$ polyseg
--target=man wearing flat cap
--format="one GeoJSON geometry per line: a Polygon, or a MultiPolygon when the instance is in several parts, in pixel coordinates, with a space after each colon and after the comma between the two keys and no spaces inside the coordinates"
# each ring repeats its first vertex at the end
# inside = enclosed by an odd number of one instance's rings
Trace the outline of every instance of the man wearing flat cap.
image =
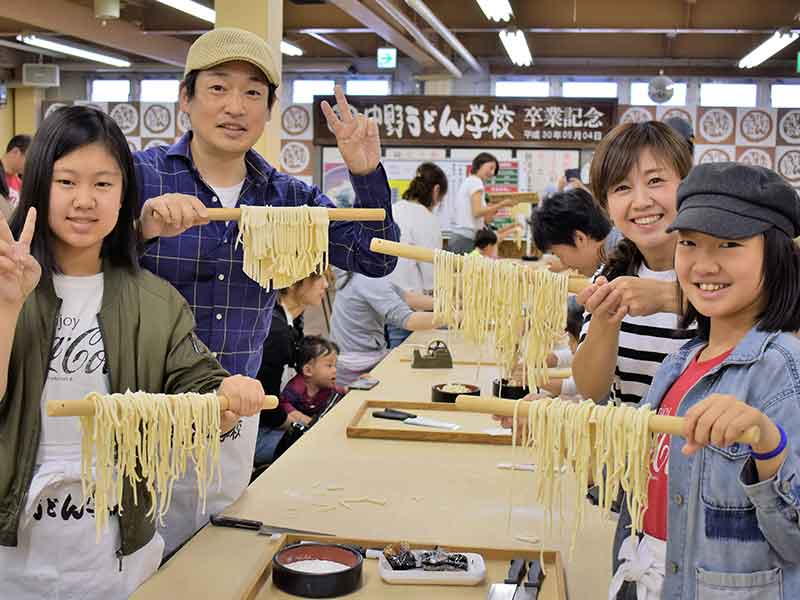
{"type": "MultiPolygon", "coordinates": [[[[195,314],[198,335],[230,373],[257,377],[276,297],[275,292],[263,289],[243,272],[243,250],[236,243],[238,232],[237,222],[208,221],[208,207],[264,206],[335,206],[321,191],[275,169],[251,147],[262,134],[276,100],[281,77],[271,47],[254,33],[232,28],[217,28],[199,37],[190,48],[180,89],[180,109],[188,115],[192,129],[173,145],[149,149],[135,154],[142,206],[139,228],[145,247],[141,265],[170,282],[183,294],[195,314]]],[[[342,90],[337,87],[336,94],[340,118],[326,102],[321,106],[350,172],[358,208],[384,208],[387,216],[383,222],[338,222],[330,226],[329,259],[336,266],[377,278],[389,274],[397,263],[394,257],[373,254],[368,247],[373,236],[397,241],[399,232],[391,216],[390,190],[380,159],[380,145],[377,124],[361,115],[352,116],[342,90]]],[[[207,522],[209,513],[219,512],[238,498],[249,483],[260,417],[244,418],[222,442],[222,487],[210,486],[205,515],[197,499],[197,485],[193,472],[177,483],[163,534],[168,555],[207,522]]],[[[281,410],[271,416],[271,426],[280,426],[286,419],[281,410]]]]}

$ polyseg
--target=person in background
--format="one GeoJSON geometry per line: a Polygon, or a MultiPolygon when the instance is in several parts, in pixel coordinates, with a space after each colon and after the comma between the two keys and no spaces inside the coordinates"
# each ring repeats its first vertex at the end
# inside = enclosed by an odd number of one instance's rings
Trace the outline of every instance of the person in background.
{"type": "Polygon", "coordinates": [[[474,248],[469,254],[478,254],[487,258],[498,258],[498,249],[499,239],[497,233],[493,230],[491,228],[485,227],[476,232],[474,240],[474,248]]]}
{"type": "Polygon", "coordinates": [[[5,184],[7,191],[5,195],[12,209],[15,208],[19,201],[22,184],[22,178],[25,168],[26,154],[31,142],[31,136],[21,134],[13,136],[6,146],[6,152],[0,159],[3,168],[5,184]]]}
{"type": "Polygon", "coordinates": [[[471,173],[462,183],[453,203],[453,220],[451,237],[448,242],[448,251],[460,254],[466,254],[474,249],[474,240],[476,232],[489,224],[500,209],[514,205],[515,201],[511,199],[487,205],[485,198],[485,182],[495,176],[499,167],[499,163],[494,155],[486,152],[480,152],[474,159],[472,164],[471,173]]]}
{"type": "Polygon", "coordinates": [[[4,177],[0,177],[0,213],[6,220],[10,220],[14,209],[8,199],[9,191],[4,177]]]}
{"type": "MultiPolygon", "coordinates": [[[[403,195],[403,199],[395,203],[392,208],[395,221],[400,229],[400,242],[435,249],[442,249],[442,234],[438,217],[433,213],[446,195],[448,188],[447,177],[440,167],[430,162],[419,164],[414,178],[403,195]]],[[[433,293],[433,265],[399,257],[395,270],[390,276],[392,282],[400,288],[417,293],[433,293]]],[[[390,348],[397,346],[407,338],[411,332],[393,325],[386,325],[390,348]]]]}
{"type": "MultiPolygon", "coordinates": [[[[243,247],[236,242],[239,231],[237,221],[209,221],[208,208],[250,206],[335,206],[320,190],[278,170],[252,148],[264,131],[278,96],[281,74],[272,49],[259,35],[241,29],[218,27],[198,37],[189,49],[180,94],[180,109],[190,117],[191,129],[173,145],[146,149],[133,155],[141,187],[139,231],[144,247],[141,265],[173,284],[189,303],[196,317],[198,334],[229,372],[255,377],[262,362],[262,349],[269,331],[277,292],[263,288],[243,272],[243,247]]],[[[329,259],[332,264],[375,277],[384,277],[394,269],[396,258],[370,252],[369,245],[373,237],[397,241],[400,235],[392,218],[390,189],[380,160],[381,152],[377,122],[362,115],[353,115],[340,86],[335,87],[338,115],[326,101],[321,108],[351,177],[358,208],[384,208],[386,220],[375,222],[332,222],[329,229],[329,259]]],[[[251,478],[259,421],[259,416],[244,419],[222,442],[220,454],[222,486],[209,489],[205,513],[196,495],[196,474],[191,470],[175,483],[171,509],[165,518],[164,533],[168,555],[208,522],[208,514],[222,511],[242,495],[251,478]]]]}
{"type": "MultiPolygon", "coordinates": [[[[266,394],[279,396],[287,367],[295,364],[297,349],[303,337],[303,314],[308,306],[320,306],[328,286],[327,278],[323,275],[313,274],[287,288],[278,291],[278,299],[272,314],[272,319],[268,337],[264,343],[262,362],[256,378],[262,383],[266,394]]],[[[286,413],[280,406],[273,410],[261,410],[254,460],[254,466],[260,466],[271,462],[277,441],[281,434],[288,423],[286,413]]]]}
{"type": "Polygon", "coordinates": [[[692,125],[687,121],[679,117],[670,117],[663,122],[676,131],[686,142],[688,144],[691,155],[694,156],[694,142],[695,140],[692,125]]]}
{"type": "Polygon", "coordinates": [[[620,232],[612,226],[606,213],[588,192],[580,187],[568,191],[555,193],[544,200],[535,210],[530,221],[535,246],[542,252],[555,254],[564,268],[573,269],[586,276],[592,276],[611,254],[622,236],[620,232]]]}
{"type": "Polygon", "coordinates": [[[506,226],[496,231],[488,227],[482,228],[476,232],[474,242],[475,247],[469,254],[479,254],[485,257],[494,259],[498,258],[498,252],[499,242],[509,237],[522,228],[519,224],[514,223],[506,226]]]}
{"type": "Polygon", "coordinates": [[[372,279],[356,273],[350,273],[334,268],[337,280],[337,285],[331,324],[331,339],[336,342],[341,350],[337,364],[337,384],[345,388],[362,374],[376,366],[389,351],[384,329],[387,323],[412,331],[434,329],[433,314],[433,304],[433,297],[403,290],[394,285],[388,277],[372,279]]]}
{"type": "Polygon", "coordinates": [[[336,386],[337,370],[336,366],[339,350],[337,344],[321,336],[307,336],[302,339],[297,350],[295,368],[297,373],[286,385],[280,395],[280,405],[286,413],[290,421],[309,425],[314,417],[326,410],[330,402],[334,400],[334,394],[344,395],[345,390],[336,386]]]}

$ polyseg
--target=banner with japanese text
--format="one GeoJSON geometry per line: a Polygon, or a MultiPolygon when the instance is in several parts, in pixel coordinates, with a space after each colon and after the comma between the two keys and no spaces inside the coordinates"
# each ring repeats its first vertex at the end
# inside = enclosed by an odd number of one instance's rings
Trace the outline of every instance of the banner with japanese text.
{"type": "MultiPolygon", "coordinates": [[[[579,148],[596,146],[615,122],[617,101],[612,99],[587,99],[553,98],[533,99],[454,96],[351,96],[348,100],[353,111],[374,118],[379,126],[381,141],[386,146],[420,145],[431,146],[544,147],[566,147],[579,148]]],[[[323,146],[336,145],[335,139],[328,127],[319,105],[324,99],[335,107],[335,99],[316,96],[314,104],[314,143],[323,146]]]]}

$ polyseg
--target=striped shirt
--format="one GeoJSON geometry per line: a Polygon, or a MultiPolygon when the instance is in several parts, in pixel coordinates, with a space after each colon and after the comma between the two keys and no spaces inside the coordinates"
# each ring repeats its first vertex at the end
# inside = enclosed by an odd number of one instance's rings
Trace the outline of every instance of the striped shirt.
{"type": "MultiPolygon", "coordinates": [[[[621,323],[616,367],[610,395],[613,401],[637,404],[645,396],[655,374],[665,357],[669,354],[676,351],[695,335],[694,329],[684,330],[679,328],[679,315],[663,312],[645,316],[626,316],[621,323]]],[[[637,273],[639,277],[675,282],[676,275],[674,270],[655,272],[642,265],[637,273]]],[[[592,315],[586,311],[580,337],[580,344],[586,339],[592,315]]]]}

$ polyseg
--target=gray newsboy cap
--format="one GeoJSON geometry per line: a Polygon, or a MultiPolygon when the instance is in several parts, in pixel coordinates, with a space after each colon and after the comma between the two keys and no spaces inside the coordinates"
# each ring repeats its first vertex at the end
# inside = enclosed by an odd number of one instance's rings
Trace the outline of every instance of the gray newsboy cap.
{"type": "Polygon", "coordinates": [[[770,169],[731,162],[721,162],[695,166],[679,186],[677,203],[678,215],[666,231],[683,230],[693,230],[724,239],[743,239],[757,235],[773,227],[782,231],[792,238],[800,236],[800,199],[796,191],[780,176],[770,169]]]}

